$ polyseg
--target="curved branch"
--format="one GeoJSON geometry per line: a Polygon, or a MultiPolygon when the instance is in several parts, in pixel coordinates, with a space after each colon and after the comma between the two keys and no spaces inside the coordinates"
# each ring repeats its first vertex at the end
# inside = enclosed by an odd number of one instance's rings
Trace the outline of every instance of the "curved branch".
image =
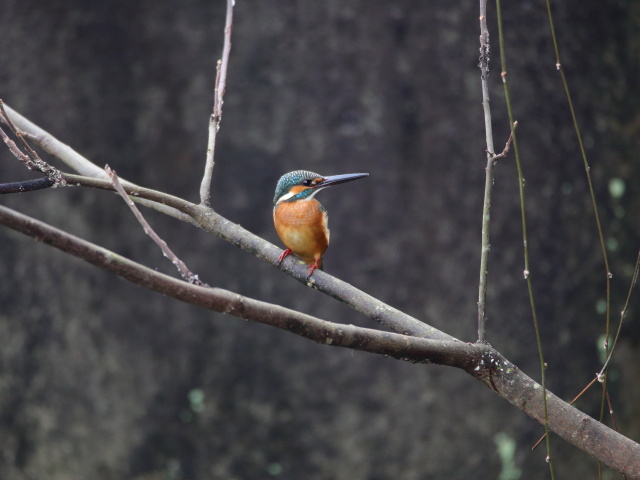
{"type": "MultiPolygon", "coordinates": [[[[461,368],[484,383],[501,396],[539,422],[544,423],[544,408],[541,396],[542,387],[518,369],[498,352],[486,344],[467,344],[457,341],[430,340],[353,326],[333,323],[279,306],[245,297],[223,289],[201,287],[157,272],[91,243],[0,205],[0,224],[4,225],[75,256],[102,269],[115,273],[132,282],[184,302],[219,312],[270,325],[323,344],[361,350],[414,362],[433,363],[461,368]]],[[[547,391],[547,409],[550,429],[566,440],[611,467],[632,478],[640,478],[640,445],[609,428],[563,401],[547,391]]]]}
{"type": "Polygon", "coordinates": [[[200,286],[160,273],[99,246],[6,207],[0,205],[0,223],[10,228],[79,258],[97,267],[116,274],[138,285],[184,302],[214,311],[273,326],[323,344],[360,350],[414,362],[433,363],[451,366],[473,371],[482,359],[486,347],[455,341],[446,341],[412,337],[360,327],[333,323],[277,305],[252,299],[223,289],[200,286]]]}

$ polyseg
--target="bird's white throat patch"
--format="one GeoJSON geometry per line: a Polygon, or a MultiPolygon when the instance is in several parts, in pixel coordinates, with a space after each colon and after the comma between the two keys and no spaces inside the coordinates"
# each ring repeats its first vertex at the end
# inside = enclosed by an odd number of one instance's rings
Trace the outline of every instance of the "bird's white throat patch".
{"type": "Polygon", "coordinates": [[[294,196],[294,193],[290,192],[288,192],[280,197],[277,201],[276,205],[280,204],[281,202],[285,201],[294,196]]]}
{"type": "MultiPolygon", "coordinates": [[[[296,193],[290,192],[288,192],[280,197],[276,203],[276,205],[280,204],[280,203],[288,200],[296,195],[296,193]]],[[[322,188],[318,188],[314,189],[312,193],[308,196],[307,197],[300,200],[301,201],[308,201],[312,199],[318,192],[324,189],[324,187],[322,188]]]]}

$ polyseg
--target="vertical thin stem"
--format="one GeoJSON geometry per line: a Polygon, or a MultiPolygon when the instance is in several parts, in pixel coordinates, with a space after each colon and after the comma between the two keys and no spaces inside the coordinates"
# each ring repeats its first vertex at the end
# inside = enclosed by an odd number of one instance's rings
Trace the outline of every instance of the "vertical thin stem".
{"type": "Polygon", "coordinates": [[[226,87],[226,80],[229,58],[231,47],[231,35],[233,16],[233,7],[236,0],[227,0],[227,5],[222,58],[217,62],[213,112],[210,117],[209,124],[209,134],[206,159],[205,170],[200,188],[200,200],[203,205],[210,206],[210,193],[213,169],[214,167],[214,157],[216,137],[220,125],[222,114],[223,99],[226,87]]]}
{"type": "Polygon", "coordinates": [[[523,242],[524,270],[524,277],[526,281],[538,351],[541,373],[542,395],[544,415],[545,438],[547,451],[547,461],[549,465],[551,479],[555,480],[554,467],[551,454],[551,443],[549,433],[549,426],[546,381],[546,369],[534,296],[531,271],[529,264],[529,256],[524,187],[524,178],[519,153],[516,131],[515,132],[513,113],[507,79],[506,56],[505,52],[503,28],[502,22],[501,1],[496,0],[496,5],[499,34],[499,41],[501,64],[501,76],[503,83],[507,108],[510,122],[512,126],[512,136],[518,176],[523,242]]]}
{"type": "MultiPolygon", "coordinates": [[[[605,353],[609,357],[610,324],[611,310],[610,306],[611,288],[611,282],[612,274],[609,265],[607,251],[602,228],[598,212],[597,205],[590,172],[591,168],[588,162],[577,119],[568,84],[560,59],[558,44],[555,32],[554,22],[550,5],[550,0],[546,0],[546,5],[556,59],[556,69],[559,71],[570,111],[584,166],[588,184],[602,253],[606,276],[606,298],[605,339],[604,343],[605,353]]],[[[604,420],[606,394],[606,386],[607,382],[605,369],[601,373],[603,390],[601,400],[600,417],[600,421],[604,420]]],[[[599,472],[601,471],[599,462],[599,472]]]]}
{"type": "Polygon", "coordinates": [[[486,0],[480,0],[480,49],[479,66],[481,70],[482,100],[484,115],[485,130],[487,150],[487,160],[482,222],[481,251],[480,273],[478,305],[478,342],[487,343],[486,330],[486,306],[488,263],[488,259],[490,248],[490,215],[493,180],[493,168],[495,164],[495,158],[488,84],[489,66],[489,34],[486,21],[486,0]]]}

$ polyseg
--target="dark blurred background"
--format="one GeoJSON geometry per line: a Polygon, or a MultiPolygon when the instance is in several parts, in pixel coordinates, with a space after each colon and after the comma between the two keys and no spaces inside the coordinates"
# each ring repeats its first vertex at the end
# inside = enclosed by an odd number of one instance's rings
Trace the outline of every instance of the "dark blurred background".
{"type": "MultiPolygon", "coordinates": [[[[147,291],[4,228],[0,233],[0,478],[17,479],[419,479],[518,478],[501,460],[499,445],[517,444],[511,459],[526,479],[546,476],[545,449],[529,450],[543,428],[462,372],[440,367],[417,366],[368,354],[320,346],[284,332],[191,307],[147,291]]],[[[227,91],[217,149],[212,203],[220,214],[278,245],[271,214],[275,182],[286,171],[304,168],[326,174],[369,171],[370,178],[318,195],[331,214],[332,245],[325,258],[326,271],[465,341],[475,341],[485,147],[478,62],[478,2],[432,1],[237,1],[227,91]]],[[[216,62],[222,51],[225,1],[68,1],[0,0],[0,98],[99,165],[107,163],[131,181],[196,201],[204,162],[216,62]]],[[[543,2],[503,2],[508,68],[526,184],[531,266],[551,389],[564,398],[572,398],[598,371],[604,322],[605,274],[585,174],[555,59],[543,2]]],[[[569,0],[553,3],[561,52],[589,159],[612,270],[612,320],[618,321],[639,244],[640,1],[569,0]]],[[[371,321],[215,237],[148,210],[147,218],[180,257],[209,284],[297,309],[328,320],[376,327],[371,321]]],[[[488,301],[490,343],[537,380],[539,367],[523,270],[518,188],[513,154],[496,165],[488,301]]],[[[62,189],[2,197],[0,202],[159,270],[176,275],[117,196],[88,189],[62,189]]],[[[634,439],[640,437],[638,301],[634,299],[609,384],[622,432],[634,439]]],[[[492,53],[491,89],[496,150],[501,150],[509,132],[501,80],[495,11],[490,1],[492,53]]],[[[554,437],[556,466],[561,478],[583,478],[596,472],[593,459],[554,437]]],[[[0,182],[34,178],[6,150],[0,151],[0,182]]],[[[597,417],[600,393],[594,388],[577,406],[597,417]]]]}

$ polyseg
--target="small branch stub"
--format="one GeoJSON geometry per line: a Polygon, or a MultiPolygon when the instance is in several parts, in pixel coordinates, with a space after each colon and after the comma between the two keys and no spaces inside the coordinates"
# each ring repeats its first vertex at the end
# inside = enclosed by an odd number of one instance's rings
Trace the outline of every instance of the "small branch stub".
{"type": "Polygon", "coordinates": [[[513,123],[513,127],[512,130],[503,150],[500,154],[493,154],[493,156],[494,164],[498,159],[502,158],[505,158],[508,153],[510,150],[513,139],[513,134],[518,124],[517,120],[513,123]]]}

